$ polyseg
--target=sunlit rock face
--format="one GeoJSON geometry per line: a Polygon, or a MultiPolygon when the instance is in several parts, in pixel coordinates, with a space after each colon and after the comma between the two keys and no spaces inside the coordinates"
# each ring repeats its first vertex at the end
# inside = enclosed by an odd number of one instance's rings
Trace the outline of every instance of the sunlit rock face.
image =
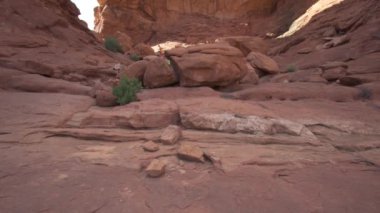
{"type": "Polygon", "coordinates": [[[290,27],[288,31],[279,37],[285,37],[293,35],[296,32],[308,24],[314,16],[333,6],[338,4],[344,1],[345,0],[319,0],[313,5],[301,16],[296,20],[293,23],[290,27]]]}
{"type": "Polygon", "coordinates": [[[213,17],[229,19],[233,18],[237,18],[245,15],[249,12],[264,14],[268,14],[273,10],[275,5],[277,1],[273,0],[198,0],[194,1],[190,0],[166,0],[166,6],[168,11],[172,11],[177,12],[183,14],[200,14],[213,17]]]}
{"type": "MultiPolygon", "coordinates": [[[[222,26],[231,29],[230,25],[237,28],[231,31],[237,31],[241,34],[245,34],[246,29],[243,28],[247,26],[244,18],[253,15],[263,16],[271,14],[274,11],[279,0],[98,0],[100,5],[95,11],[96,21],[96,26],[95,30],[104,36],[113,36],[118,30],[131,36],[135,43],[149,41],[158,34],[177,33],[174,31],[187,31],[186,33],[197,31],[201,31],[206,32],[211,30],[216,31],[208,27],[222,26]],[[228,23],[219,23],[222,21],[228,23]]],[[[177,32],[179,36],[185,37],[187,36],[177,32]]],[[[186,37],[181,40],[186,40],[186,37]]]]}

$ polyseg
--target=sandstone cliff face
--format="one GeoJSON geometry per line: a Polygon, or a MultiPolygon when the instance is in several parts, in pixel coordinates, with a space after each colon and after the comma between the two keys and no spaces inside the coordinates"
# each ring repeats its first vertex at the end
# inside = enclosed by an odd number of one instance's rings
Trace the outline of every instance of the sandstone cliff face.
{"type": "Polygon", "coordinates": [[[149,0],[99,0],[100,6],[95,10],[96,20],[96,31],[103,36],[115,36],[118,31],[127,34],[132,37],[133,43],[144,42],[151,42],[162,41],[166,39],[175,39],[191,43],[195,43],[201,40],[213,40],[216,36],[237,35],[245,35],[251,33],[255,25],[260,24],[262,29],[273,28],[279,22],[283,25],[282,30],[286,30],[286,27],[303,11],[316,0],[299,1],[294,5],[294,1],[284,0],[149,0]],[[272,20],[267,20],[272,24],[257,22],[260,17],[267,17],[274,14],[275,12],[279,17],[272,20]]]}
{"type": "Polygon", "coordinates": [[[165,1],[156,1],[155,7],[159,4],[166,3],[166,7],[167,11],[171,11],[176,12],[183,14],[199,14],[207,16],[219,18],[226,19],[238,18],[244,16],[249,13],[269,14],[275,8],[277,0],[237,0],[233,1],[229,0],[199,0],[195,1],[189,0],[167,0],[165,1]]]}
{"type": "Polygon", "coordinates": [[[121,10],[126,9],[140,10],[153,18],[157,18],[157,15],[163,15],[159,13],[166,13],[175,12],[181,14],[199,14],[207,16],[228,19],[241,17],[249,13],[268,14],[272,12],[277,4],[277,0],[201,0],[148,0],[98,0],[102,10],[105,6],[112,7],[117,7],[121,10]]]}
{"type": "Polygon", "coordinates": [[[1,25],[0,30],[0,88],[7,89],[13,89],[37,92],[43,91],[48,92],[56,92],[90,94],[92,86],[99,80],[105,80],[112,76],[112,66],[117,63],[116,56],[106,51],[96,39],[93,33],[87,29],[86,25],[78,19],[79,11],[71,1],[67,0],[2,0],[0,6],[0,21],[1,25]]]}

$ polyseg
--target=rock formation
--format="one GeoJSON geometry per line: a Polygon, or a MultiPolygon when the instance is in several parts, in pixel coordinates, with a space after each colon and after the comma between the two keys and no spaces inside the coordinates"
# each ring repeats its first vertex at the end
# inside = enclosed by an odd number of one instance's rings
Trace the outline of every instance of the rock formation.
{"type": "Polygon", "coordinates": [[[108,82],[117,74],[111,67],[120,61],[125,64],[130,63],[126,57],[113,54],[103,48],[94,35],[78,18],[79,11],[74,4],[66,0],[55,1],[51,0],[35,0],[27,1],[17,0],[13,1],[7,0],[1,2],[0,9],[5,12],[0,16],[2,20],[0,43],[0,65],[2,69],[0,78],[1,88],[35,92],[55,92],[93,96],[92,88],[100,81],[109,85],[113,82],[108,82]]]}
{"type": "Polygon", "coordinates": [[[229,45],[225,44],[212,44],[208,45],[201,45],[184,48],[176,48],[167,52],[167,55],[171,61],[175,71],[178,73],[180,84],[182,86],[209,86],[213,87],[218,86],[227,86],[243,78],[247,72],[247,67],[243,55],[240,50],[229,45]]]}
{"type": "Polygon", "coordinates": [[[271,30],[284,32],[291,23],[295,19],[307,9],[316,0],[298,1],[295,5],[294,1],[284,0],[198,0],[154,0],[150,1],[134,0],[125,0],[115,1],[99,0],[100,6],[96,8],[95,12],[96,20],[96,31],[103,36],[116,36],[116,34],[121,33],[129,35],[135,44],[142,42],[161,42],[169,40],[178,40],[189,43],[195,43],[199,41],[210,40],[214,39],[218,37],[236,35],[245,35],[252,32],[254,29],[255,22],[261,22],[263,17],[276,13],[274,20],[277,26],[266,23],[266,26],[261,26],[261,32],[267,33],[271,30]]]}
{"type": "Polygon", "coordinates": [[[288,30],[291,23],[317,1],[260,0],[183,0],[102,0],[97,11],[97,27],[103,36],[115,36],[128,49],[125,54],[111,52],[105,49],[97,34],[88,30],[78,18],[78,10],[69,0],[0,0],[0,157],[0,212],[253,212],[355,212],[377,213],[380,208],[380,157],[380,16],[380,4],[378,0],[346,0],[312,17],[310,22],[290,37],[273,38],[288,30]],[[137,100],[125,105],[118,105],[112,89],[124,75],[138,79],[146,87],[135,96],[137,100]],[[153,56],[149,45],[172,39],[194,43],[190,46],[174,48],[153,56]]]}

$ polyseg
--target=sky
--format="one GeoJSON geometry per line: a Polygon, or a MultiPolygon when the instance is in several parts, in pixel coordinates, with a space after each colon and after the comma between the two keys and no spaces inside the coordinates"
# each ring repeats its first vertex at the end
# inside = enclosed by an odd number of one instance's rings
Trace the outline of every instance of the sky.
{"type": "Polygon", "coordinates": [[[79,9],[81,13],[82,14],[78,17],[87,23],[88,24],[88,28],[92,30],[94,29],[94,8],[99,5],[97,1],[98,0],[71,0],[72,2],[76,4],[76,5],[79,9]]]}

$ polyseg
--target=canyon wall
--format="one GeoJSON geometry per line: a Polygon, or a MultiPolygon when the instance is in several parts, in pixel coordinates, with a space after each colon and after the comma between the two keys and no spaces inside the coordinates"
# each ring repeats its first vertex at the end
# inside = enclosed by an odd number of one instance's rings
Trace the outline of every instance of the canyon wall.
{"type": "Polygon", "coordinates": [[[90,95],[92,86],[100,79],[108,79],[115,74],[112,70],[113,65],[118,63],[117,57],[122,57],[105,50],[97,40],[92,31],[88,30],[86,24],[78,19],[79,11],[73,3],[69,0],[2,0],[0,6],[1,13],[0,18],[0,89],[36,92],[50,92],[77,93],[90,95]]]}
{"type": "Polygon", "coordinates": [[[100,6],[95,9],[96,22],[96,26],[95,30],[104,37],[109,36],[114,36],[119,32],[129,35],[135,43],[141,42],[152,43],[163,41],[166,39],[174,39],[190,43],[194,43],[210,39],[211,40],[219,36],[251,34],[255,26],[261,26],[261,29],[266,29],[270,26],[272,31],[274,27],[279,28],[277,23],[281,23],[283,32],[291,23],[291,22],[305,11],[315,0],[298,1],[297,2],[286,0],[99,0],[100,6]],[[278,15],[275,23],[267,17],[278,15]],[[258,21],[264,17],[272,23],[265,23],[258,21]]]}

